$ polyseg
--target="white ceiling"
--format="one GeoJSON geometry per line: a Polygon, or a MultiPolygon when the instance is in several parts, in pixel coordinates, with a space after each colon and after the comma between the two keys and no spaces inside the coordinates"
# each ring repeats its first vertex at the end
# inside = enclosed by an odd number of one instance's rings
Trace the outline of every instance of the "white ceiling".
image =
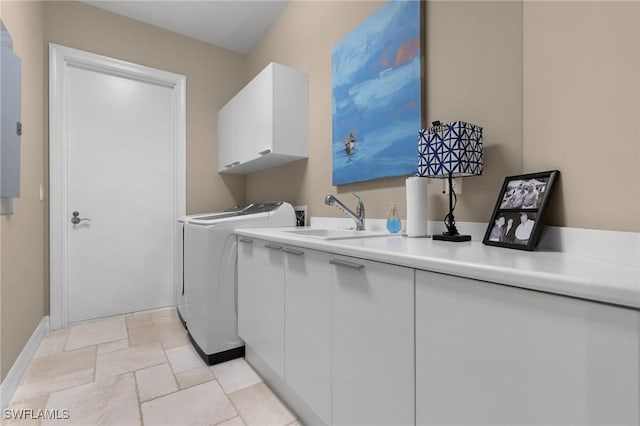
{"type": "Polygon", "coordinates": [[[129,1],[115,0],[83,0],[88,4],[178,33],[244,54],[250,50],[280,14],[288,4],[290,0],[226,0],[192,1],[138,0],[129,1]]]}

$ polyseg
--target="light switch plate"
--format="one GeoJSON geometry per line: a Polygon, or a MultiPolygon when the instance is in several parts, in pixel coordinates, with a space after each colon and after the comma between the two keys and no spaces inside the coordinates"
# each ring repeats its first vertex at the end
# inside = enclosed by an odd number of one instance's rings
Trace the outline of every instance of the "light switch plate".
{"type": "Polygon", "coordinates": [[[13,213],[13,198],[7,197],[0,197],[0,215],[12,215],[13,213]]]}
{"type": "MultiPolygon", "coordinates": [[[[455,194],[458,195],[462,194],[462,179],[460,178],[455,178],[452,180],[452,184],[455,194]]],[[[442,179],[442,193],[447,195],[449,194],[449,190],[448,179],[442,179]]]]}

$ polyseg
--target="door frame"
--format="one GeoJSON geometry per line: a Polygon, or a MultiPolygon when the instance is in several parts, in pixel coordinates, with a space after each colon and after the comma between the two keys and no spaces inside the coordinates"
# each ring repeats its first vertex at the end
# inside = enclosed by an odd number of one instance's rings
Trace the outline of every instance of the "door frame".
{"type": "Polygon", "coordinates": [[[68,67],[71,66],[154,84],[170,88],[173,92],[172,100],[174,129],[173,136],[173,172],[174,216],[177,218],[186,214],[186,77],[181,75],[83,51],[50,43],[49,48],[49,183],[50,245],[50,329],[57,329],[68,325],[68,300],[69,246],[67,224],[70,219],[66,214],[66,208],[68,201],[68,131],[67,127],[68,113],[68,67]]]}

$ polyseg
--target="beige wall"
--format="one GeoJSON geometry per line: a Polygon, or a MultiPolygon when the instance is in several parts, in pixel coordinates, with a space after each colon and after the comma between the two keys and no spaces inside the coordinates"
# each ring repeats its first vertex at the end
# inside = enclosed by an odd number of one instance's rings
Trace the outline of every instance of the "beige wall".
{"type": "Polygon", "coordinates": [[[45,41],[83,50],[180,74],[187,76],[187,213],[193,213],[219,210],[244,201],[244,178],[240,176],[222,176],[217,173],[217,147],[216,143],[217,123],[217,111],[242,87],[244,71],[244,61],[242,56],[227,50],[78,2],[66,2],[46,1],[45,6],[45,41]]]}
{"type": "MultiPolygon", "coordinates": [[[[427,13],[427,37],[425,42],[427,53],[427,124],[437,119],[444,121],[462,119],[483,126],[485,155],[484,174],[480,177],[463,178],[463,194],[459,197],[455,217],[463,221],[488,222],[505,176],[520,173],[522,169],[522,2],[456,2],[428,2],[427,13]]],[[[442,195],[442,183],[438,180],[438,185],[431,187],[430,205],[439,209],[430,208],[430,219],[437,220],[444,217],[448,209],[448,196],[442,195]]]]}
{"type": "Polygon", "coordinates": [[[524,9],[524,172],[555,168],[561,170],[562,175],[550,221],[553,225],[586,228],[597,228],[640,232],[640,2],[526,2],[524,9]]]}
{"type": "MultiPolygon", "coordinates": [[[[486,166],[484,176],[465,179],[456,214],[457,220],[488,221],[503,177],[520,171],[522,167],[522,4],[503,2],[429,2],[427,6],[426,39],[426,82],[427,94],[426,121],[464,119],[485,127],[486,166]]],[[[324,195],[338,192],[348,203],[354,204],[347,192],[356,191],[364,198],[369,218],[386,218],[389,201],[397,201],[401,215],[405,216],[405,177],[387,179],[334,187],[331,181],[332,108],[331,103],[331,53],[333,45],[384,3],[378,2],[293,1],[247,57],[247,79],[251,78],[271,60],[307,71],[310,78],[310,115],[309,160],[246,176],[246,200],[286,199],[296,203],[309,205],[310,215],[323,216],[342,216],[338,210],[323,204],[324,195]]],[[[430,218],[436,219],[444,216],[447,206],[447,198],[441,194],[441,181],[436,181],[431,185],[430,218]]]]}
{"type": "Polygon", "coordinates": [[[46,218],[44,203],[39,200],[39,187],[44,181],[44,124],[45,105],[44,101],[45,57],[43,38],[44,7],[41,2],[12,2],[3,0],[0,6],[2,18],[13,39],[14,51],[22,58],[22,112],[23,132],[21,140],[21,197],[14,200],[14,214],[0,217],[1,239],[1,285],[2,325],[0,341],[1,365],[1,375],[3,380],[14,361],[46,312],[45,295],[48,291],[45,285],[45,236],[44,225],[46,218]]]}

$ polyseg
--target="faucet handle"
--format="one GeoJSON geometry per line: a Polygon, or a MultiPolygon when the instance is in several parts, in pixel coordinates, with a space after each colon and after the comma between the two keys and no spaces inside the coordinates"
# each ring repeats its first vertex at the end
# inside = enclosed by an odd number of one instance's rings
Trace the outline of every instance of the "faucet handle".
{"type": "Polygon", "coordinates": [[[352,192],[352,195],[358,199],[357,207],[356,208],[356,212],[359,217],[362,218],[364,217],[364,213],[365,209],[364,207],[364,203],[360,196],[354,192],[352,192]]]}

